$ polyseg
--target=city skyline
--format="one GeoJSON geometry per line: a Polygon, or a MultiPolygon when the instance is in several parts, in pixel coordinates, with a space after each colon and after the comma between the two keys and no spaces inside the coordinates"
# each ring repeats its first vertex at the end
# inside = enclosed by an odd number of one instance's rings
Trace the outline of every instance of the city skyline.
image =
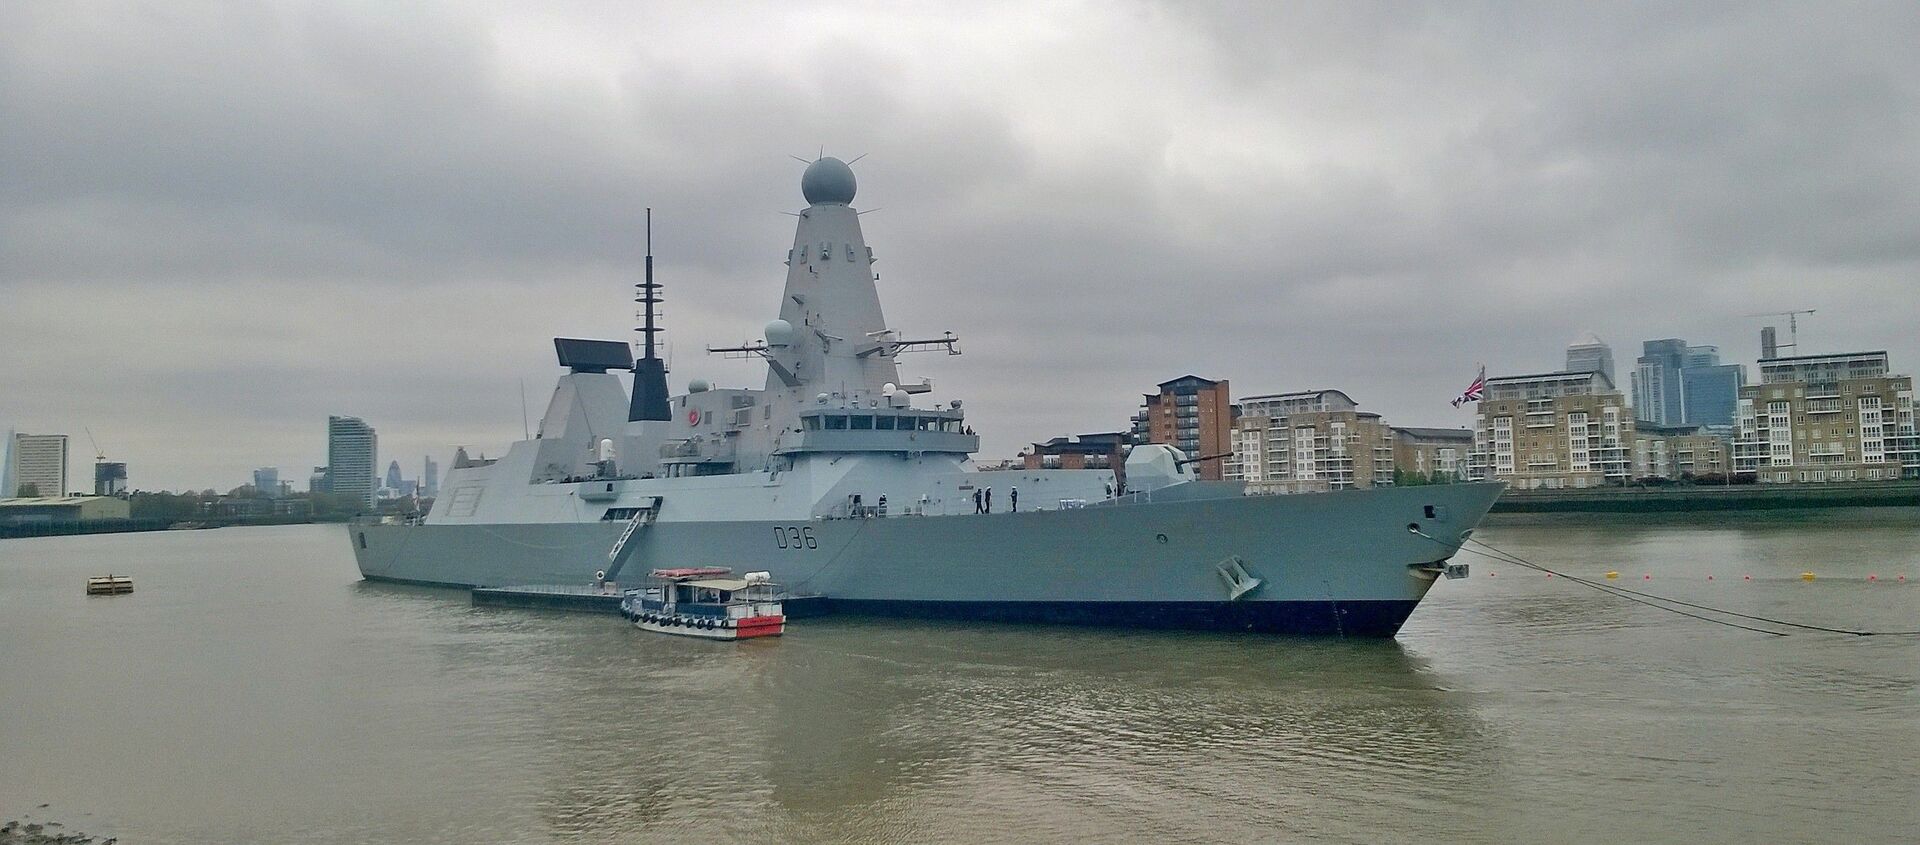
{"type": "Polygon", "coordinates": [[[1902,308],[1920,252],[1910,227],[1920,201],[1920,138],[1904,115],[1920,110],[1920,9],[1891,4],[1837,16],[1812,7],[1669,8],[1656,21],[1569,4],[1463,10],[1293,6],[1251,10],[1144,4],[1088,8],[981,7],[909,14],[878,5],[639,11],[556,4],[530,10],[453,7],[373,12],[270,2],[233,27],[153,11],[19,4],[0,10],[1,169],[18,180],[0,199],[0,250],[0,332],[15,339],[0,426],[77,435],[90,427],[139,489],[226,489],[261,464],[294,471],[325,462],[313,420],[348,413],[373,422],[392,456],[499,451],[522,434],[522,398],[538,414],[553,380],[550,337],[630,338],[644,208],[652,206],[673,385],[760,386],[762,370],[700,352],[755,335],[775,312],[801,155],[859,156],[860,195],[891,324],[908,333],[957,331],[965,356],[907,361],[945,399],[963,399],[989,458],[1059,434],[1123,428],[1144,386],[1187,372],[1218,375],[1251,393],[1341,387],[1396,425],[1462,427],[1473,417],[1445,403],[1483,361],[1493,373],[1550,370],[1583,331],[1614,340],[1623,370],[1639,340],[1679,336],[1719,346],[1724,361],[1753,364],[1764,311],[1815,308],[1799,325],[1800,354],[1884,348],[1900,368],[1920,361],[1920,342],[1902,308]]]}

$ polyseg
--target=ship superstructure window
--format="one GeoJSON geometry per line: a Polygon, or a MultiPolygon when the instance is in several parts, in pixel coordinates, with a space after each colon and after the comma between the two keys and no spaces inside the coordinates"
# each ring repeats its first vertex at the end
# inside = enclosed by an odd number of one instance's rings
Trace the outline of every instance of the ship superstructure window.
{"type": "Polygon", "coordinates": [[[869,415],[855,415],[851,417],[851,428],[857,430],[872,430],[874,427],[874,417],[869,415]]]}
{"type": "Polygon", "coordinates": [[[807,416],[802,418],[802,424],[804,429],[810,431],[819,430],[821,427],[821,418],[817,416],[807,416]]]}
{"type": "Polygon", "coordinates": [[[875,418],[875,427],[879,430],[896,430],[896,418],[891,416],[880,416],[875,418]]]}
{"type": "Polygon", "coordinates": [[[825,417],[825,427],[829,430],[844,430],[848,428],[848,418],[844,415],[829,415],[825,417]]]}

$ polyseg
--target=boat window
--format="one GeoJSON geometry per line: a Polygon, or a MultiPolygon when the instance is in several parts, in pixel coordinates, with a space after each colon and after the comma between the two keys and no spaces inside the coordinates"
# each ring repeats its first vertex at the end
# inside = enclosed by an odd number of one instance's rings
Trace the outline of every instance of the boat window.
{"type": "Polygon", "coordinates": [[[870,430],[874,428],[874,418],[869,415],[855,415],[851,418],[852,422],[851,428],[858,430],[870,430]]]}
{"type": "Polygon", "coordinates": [[[876,428],[879,430],[895,430],[896,424],[896,418],[889,416],[878,416],[876,419],[876,428]]]}
{"type": "Polygon", "coordinates": [[[825,417],[825,428],[832,430],[845,430],[848,426],[848,420],[846,416],[842,415],[829,415],[825,417]]]}

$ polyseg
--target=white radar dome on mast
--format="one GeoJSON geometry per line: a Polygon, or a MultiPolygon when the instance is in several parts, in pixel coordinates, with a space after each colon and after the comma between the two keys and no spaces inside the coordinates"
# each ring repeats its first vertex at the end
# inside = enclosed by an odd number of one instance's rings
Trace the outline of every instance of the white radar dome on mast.
{"type": "Polygon", "coordinates": [[[767,346],[771,348],[782,348],[791,346],[794,340],[794,330],[791,323],[782,319],[777,319],[768,323],[764,329],[764,339],[767,346]]]}
{"type": "Polygon", "coordinates": [[[808,165],[802,176],[802,194],[809,204],[851,204],[856,192],[856,182],[852,169],[844,162],[834,157],[822,157],[808,165]]]}

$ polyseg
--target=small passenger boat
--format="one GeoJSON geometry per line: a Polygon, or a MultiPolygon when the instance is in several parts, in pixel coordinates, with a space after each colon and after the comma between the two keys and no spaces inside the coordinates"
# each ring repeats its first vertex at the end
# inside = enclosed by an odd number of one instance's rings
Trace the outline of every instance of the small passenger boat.
{"type": "Polygon", "coordinates": [[[777,586],[770,582],[768,572],[748,572],[740,579],[730,578],[731,569],[715,567],[653,569],[646,587],[625,591],[620,613],[643,630],[709,639],[733,640],[782,635],[785,618],[777,586]]]}

